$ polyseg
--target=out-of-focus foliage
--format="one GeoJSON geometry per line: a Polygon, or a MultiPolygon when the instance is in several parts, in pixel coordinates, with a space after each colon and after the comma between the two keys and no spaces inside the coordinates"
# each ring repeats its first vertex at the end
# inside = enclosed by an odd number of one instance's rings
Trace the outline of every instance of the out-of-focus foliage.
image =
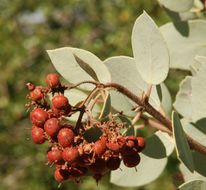
{"type": "MultiPolygon", "coordinates": [[[[133,24],[138,15],[140,15],[144,9],[155,21],[159,26],[170,20],[163,9],[158,5],[157,1],[151,0],[113,0],[109,1],[87,0],[56,0],[52,1],[48,0],[29,0],[25,1],[19,0],[0,0],[0,151],[0,177],[1,181],[0,186],[0,190],[8,189],[17,190],[23,189],[32,190],[50,190],[57,189],[58,184],[53,179],[53,169],[45,165],[46,161],[46,146],[39,147],[31,142],[29,129],[31,125],[28,120],[25,108],[27,90],[25,84],[30,81],[36,84],[44,84],[45,74],[55,71],[46,53],[46,49],[52,49],[65,46],[71,46],[89,50],[102,59],[121,54],[131,56],[132,52],[130,36],[133,24]]],[[[167,169],[164,173],[157,181],[139,189],[143,190],[162,189],[173,189],[172,178],[168,171],[177,171],[177,162],[170,158],[167,169]]],[[[61,189],[96,189],[96,182],[92,179],[88,178],[78,185],[71,183],[63,184],[61,189]]],[[[99,185],[101,190],[108,189],[123,189],[110,184],[107,175],[99,185]]],[[[174,96],[178,87],[177,83],[184,77],[181,74],[177,81],[168,80],[167,83],[172,90],[174,96]]],[[[173,78],[180,74],[173,70],[168,77],[173,78]]],[[[128,189],[136,189],[134,188],[125,188],[128,189]]]]}

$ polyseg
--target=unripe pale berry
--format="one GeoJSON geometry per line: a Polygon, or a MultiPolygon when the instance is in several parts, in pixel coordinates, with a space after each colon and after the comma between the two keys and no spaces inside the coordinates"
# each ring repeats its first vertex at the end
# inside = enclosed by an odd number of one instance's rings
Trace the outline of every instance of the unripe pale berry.
{"type": "Polygon", "coordinates": [[[63,147],[64,147],[64,148],[69,146],[73,143],[75,134],[74,133],[71,129],[67,128],[64,128],[60,129],[60,130],[57,136],[59,144],[63,147]]]}
{"type": "Polygon", "coordinates": [[[57,95],[53,97],[52,102],[53,106],[57,109],[61,109],[59,110],[65,109],[69,106],[69,102],[67,98],[68,97],[66,97],[62,95],[57,95]]]}
{"type": "Polygon", "coordinates": [[[42,127],[47,119],[48,117],[48,113],[42,109],[41,108],[37,108],[35,109],[30,113],[30,117],[32,124],[33,124],[38,127],[42,127]]]}
{"type": "Polygon", "coordinates": [[[64,160],[70,163],[76,162],[77,161],[79,157],[79,153],[77,148],[73,147],[68,147],[64,149],[62,155],[64,160]]]}
{"type": "Polygon", "coordinates": [[[36,127],[32,127],[31,135],[34,143],[37,144],[43,144],[45,142],[44,131],[42,128],[36,127]]]}
{"type": "Polygon", "coordinates": [[[30,97],[33,101],[37,101],[41,100],[44,96],[44,95],[41,89],[37,87],[32,91],[30,93],[30,97]]]}
{"type": "Polygon", "coordinates": [[[59,75],[54,73],[50,73],[52,74],[48,74],[46,78],[46,82],[49,87],[54,88],[58,87],[60,84],[59,75]]]}
{"type": "Polygon", "coordinates": [[[49,119],[45,122],[44,127],[44,129],[48,135],[52,137],[56,135],[59,131],[61,127],[57,118],[52,118],[50,119],[49,119]]]}

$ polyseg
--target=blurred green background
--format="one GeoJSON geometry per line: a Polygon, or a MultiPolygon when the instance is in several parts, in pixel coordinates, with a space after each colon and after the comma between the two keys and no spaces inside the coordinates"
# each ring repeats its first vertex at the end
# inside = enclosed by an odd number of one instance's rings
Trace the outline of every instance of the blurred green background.
{"type": "MultiPolygon", "coordinates": [[[[97,0],[36,0],[0,0],[0,190],[12,189],[13,190],[52,190],[57,189],[58,184],[53,180],[53,168],[46,167],[46,155],[47,145],[41,146],[35,145],[31,142],[30,135],[30,131],[31,125],[28,119],[28,114],[25,110],[26,97],[27,91],[25,84],[30,81],[36,84],[44,84],[46,74],[55,71],[46,53],[46,49],[52,49],[65,46],[71,46],[89,50],[98,56],[103,60],[108,57],[118,55],[132,55],[130,39],[133,24],[136,18],[141,14],[143,10],[146,10],[159,26],[169,21],[169,18],[164,11],[155,0],[107,0],[103,1],[97,0]]],[[[98,186],[92,178],[86,178],[81,184],[76,184],[69,182],[62,185],[60,189],[81,189],[88,190],[97,189],[101,190],[112,189],[129,189],[148,190],[165,189],[170,190],[174,189],[173,182],[173,176],[169,173],[176,172],[177,162],[170,158],[168,167],[158,180],[146,186],[137,188],[120,188],[109,183],[109,174],[105,176],[98,186]]],[[[178,88],[177,82],[171,80],[167,83],[174,94],[178,88]]],[[[172,77],[176,72],[179,80],[183,77],[176,71],[172,71],[172,77]]]]}

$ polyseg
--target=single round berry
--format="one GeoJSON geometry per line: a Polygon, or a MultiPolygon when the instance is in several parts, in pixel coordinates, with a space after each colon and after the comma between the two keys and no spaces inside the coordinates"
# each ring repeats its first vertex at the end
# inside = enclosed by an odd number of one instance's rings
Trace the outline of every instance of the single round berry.
{"type": "Polygon", "coordinates": [[[36,127],[32,127],[31,135],[34,143],[37,144],[43,144],[45,142],[44,131],[42,128],[36,127]]]}
{"type": "Polygon", "coordinates": [[[142,137],[136,137],[138,144],[138,151],[141,151],[145,148],[146,144],[145,139],[142,137]]]}
{"type": "Polygon", "coordinates": [[[58,109],[53,106],[52,107],[52,111],[55,116],[63,116],[69,114],[71,110],[71,106],[69,104],[65,109],[61,110],[62,109],[58,109]]]}
{"type": "Polygon", "coordinates": [[[47,157],[47,158],[50,164],[56,163],[60,163],[62,160],[62,151],[57,148],[52,148],[49,152],[48,150],[47,157]]]}
{"type": "Polygon", "coordinates": [[[126,146],[132,148],[137,148],[138,147],[138,143],[136,137],[137,136],[126,136],[125,138],[126,142],[126,146]]]}
{"type": "Polygon", "coordinates": [[[99,156],[103,155],[105,152],[107,148],[106,143],[106,139],[105,138],[101,138],[95,142],[93,148],[93,149],[96,155],[97,154],[99,156]]]}
{"type": "Polygon", "coordinates": [[[52,88],[56,88],[56,87],[60,86],[60,84],[59,75],[54,73],[50,73],[52,74],[48,74],[46,78],[46,82],[48,86],[52,88]]]}
{"type": "Polygon", "coordinates": [[[79,155],[78,149],[74,147],[68,147],[64,149],[62,155],[64,160],[70,163],[72,163],[78,161],[79,155]]]}
{"type": "Polygon", "coordinates": [[[67,170],[63,170],[57,167],[54,174],[54,177],[57,182],[61,182],[67,180],[69,176],[69,174],[67,170]]]}
{"type": "Polygon", "coordinates": [[[91,164],[89,168],[90,168],[92,172],[93,170],[93,173],[97,174],[97,173],[99,174],[103,173],[106,167],[106,165],[105,160],[99,158],[97,159],[96,160],[92,165],[91,164]]]}
{"type": "Polygon", "coordinates": [[[52,137],[56,135],[59,131],[61,127],[59,123],[59,120],[56,118],[52,118],[50,119],[49,119],[46,121],[44,125],[44,129],[48,135],[52,137]]]}
{"type": "Polygon", "coordinates": [[[66,109],[69,105],[69,101],[68,101],[67,97],[66,97],[63,95],[57,95],[55,96],[54,96],[52,100],[52,105],[53,103],[54,108],[62,110],[62,109],[66,109]]]}
{"type": "Polygon", "coordinates": [[[30,97],[33,101],[37,101],[41,100],[44,96],[43,92],[42,92],[41,88],[37,88],[39,87],[36,88],[32,91],[30,93],[30,97]]]}
{"type": "Polygon", "coordinates": [[[32,123],[33,124],[38,127],[42,127],[47,119],[48,117],[48,116],[47,112],[40,108],[38,108],[34,109],[30,114],[30,118],[32,123]]]}
{"type": "Polygon", "coordinates": [[[119,168],[120,166],[121,161],[119,157],[111,157],[107,160],[106,164],[107,168],[111,170],[115,170],[119,168]]]}
{"type": "Polygon", "coordinates": [[[137,153],[136,149],[126,146],[121,150],[121,153],[122,157],[130,156],[131,154],[131,156],[137,154],[138,152],[137,153]]]}
{"type": "Polygon", "coordinates": [[[138,165],[140,161],[140,157],[139,154],[135,154],[131,155],[125,156],[123,158],[123,162],[125,166],[130,167],[128,168],[134,167],[138,165]]]}
{"type": "Polygon", "coordinates": [[[75,136],[74,132],[69,128],[62,128],[61,130],[60,128],[59,134],[58,132],[57,138],[60,145],[64,148],[70,146],[72,143],[73,145],[74,140],[74,136],[75,136]]]}

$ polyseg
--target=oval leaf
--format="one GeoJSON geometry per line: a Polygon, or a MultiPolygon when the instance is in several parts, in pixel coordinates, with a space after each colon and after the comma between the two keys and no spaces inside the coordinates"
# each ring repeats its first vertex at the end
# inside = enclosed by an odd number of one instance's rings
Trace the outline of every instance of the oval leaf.
{"type": "MultiPolygon", "coordinates": [[[[115,82],[124,86],[134,93],[140,96],[142,93],[147,91],[149,87],[149,84],[144,81],[141,77],[136,67],[135,60],[136,59],[126,56],[116,56],[106,59],[104,62],[105,64],[108,68],[111,74],[112,78],[112,82],[115,82]]],[[[155,88],[153,88],[150,97],[149,102],[157,109],[161,108],[160,107],[160,103],[159,98],[157,94],[157,92],[155,88]]],[[[112,100],[112,106],[114,106],[113,101],[114,99],[114,101],[118,101],[119,106],[124,106],[122,105],[125,103],[121,103],[121,100],[115,100],[119,98],[118,97],[119,93],[115,94],[116,97],[114,97],[114,94],[115,93],[111,94],[112,100]]],[[[135,105],[134,103],[130,103],[130,104],[135,105]]],[[[115,106],[118,106],[116,103],[115,106]]],[[[126,97],[124,98],[128,100],[126,97]]]]}
{"type": "Polygon", "coordinates": [[[198,180],[192,180],[194,181],[190,181],[185,183],[178,187],[180,188],[177,189],[184,190],[205,190],[206,188],[206,181],[198,180]]]}
{"type": "Polygon", "coordinates": [[[174,148],[174,144],[171,139],[167,134],[160,131],[157,131],[156,133],[147,139],[146,143],[147,145],[143,152],[143,154],[144,154],[152,158],[158,158],[156,159],[164,158],[168,156],[173,152],[174,148]]]}
{"type": "Polygon", "coordinates": [[[169,23],[164,25],[160,27],[160,31],[161,31],[167,43],[169,49],[170,55],[170,67],[173,68],[188,70],[190,65],[195,62],[194,58],[197,54],[200,55],[206,56],[206,40],[205,36],[206,32],[206,21],[200,20],[194,20],[192,21],[188,21],[187,23],[183,22],[176,22],[175,25],[173,23],[169,23]],[[184,50],[182,51],[179,50],[184,50]]]}
{"type": "Polygon", "coordinates": [[[120,167],[121,169],[114,171],[111,172],[111,177],[110,182],[119,186],[129,187],[133,187],[140,186],[147,184],[153,181],[158,178],[163,171],[167,163],[167,158],[158,159],[154,159],[147,156],[143,154],[140,154],[141,158],[140,164],[137,167],[137,171],[133,168],[129,168],[125,167],[123,163],[122,163],[120,167]]]}
{"type": "Polygon", "coordinates": [[[175,109],[184,117],[190,119],[192,118],[192,105],[191,101],[192,97],[192,91],[191,82],[192,78],[191,76],[187,76],[180,84],[180,88],[176,96],[176,101],[175,99],[174,105],[175,109]]]}
{"type": "Polygon", "coordinates": [[[197,122],[196,121],[206,117],[206,100],[205,102],[206,96],[206,84],[205,86],[206,80],[206,74],[205,76],[206,71],[206,67],[204,66],[203,68],[202,66],[196,76],[193,77],[191,82],[192,90],[192,97],[191,101],[192,107],[192,118],[193,122],[197,122]]]}
{"type": "Polygon", "coordinates": [[[99,119],[101,119],[107,117],[111,110],[111,98],[109,93],[107,92],[104,102],[101,113],[100,114],[99,119]]]}
{"type": "Polygon", "coordinates": [[[181,122],[184,130],[186,134],[187,134],[201,144],[205,146],[206,146],[206,135],[198,129],[191,123],[186,119],[182,119],[181,122]]]}
{"type": "Polygon", "coordinates": [[[166,44],[158,28],[154,22],[145,11],[143,14],[139,16],[135,22],[132,33],[132,47],[134,56],[136,63],[137,68],[140,74],[145,81],[150,84],[158,84],[165,80],[167,76],[169,69],[169,55],[166,44]]]}
{"type": "Polygon", "coordinates": [[[193,7],[194,1],[195,0],[159,0],[160,3],[165,7],[173,11],[178,12],[184,12],[189,10],[193,7]]]}
{"type": "MultiPolygon", "coordinates": [[[[59,73],[67,80],[71,83],[77,83],[86,80],[97,80],[103,83],[109,82],[111,81],[111,77],[109,72],[107,68],[100,59],[93,54],[88,51],[82,49],[67,47],[63,47],[65,48],[61,48],[52,50],[48,50],[47,52],[54,66],[59,73]]],[[[86,86],[90,86],[92,85],[88,85],[86,86]]]]}
{"type": "Polygon", "coordinates": [[[186,166],[185,168],[185,165],[181,163],[179,167],[180,170],[183,175],[184,179],[185,182],[193,180],[197,180],[197,179],[201,180],[205,180],[206,182],[206,177],[203,176],[198,173],[199,172],[194,171],[193,173],[188,170],[186,166]]]}
{"type": "Polygon", "coordinates": [[[180,159],[191,172],[195,171],[194,170],[193,158],[191,152],[186,138],[178,115],[176,112],[173,112],[172,115],[173,134],[173,135],[175,139],[176,148],[177,154],[180,159]]]}

